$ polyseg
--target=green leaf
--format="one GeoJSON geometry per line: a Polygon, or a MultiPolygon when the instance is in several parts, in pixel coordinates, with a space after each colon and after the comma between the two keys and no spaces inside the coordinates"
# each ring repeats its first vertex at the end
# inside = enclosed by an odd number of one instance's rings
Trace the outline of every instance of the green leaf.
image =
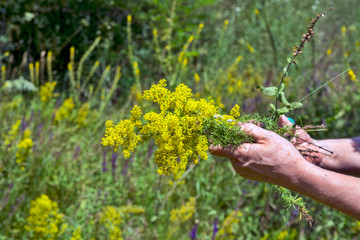
{"type": "Polygon", "coordinates": [[[287,107],[285,107],[283,108],[277,109],[277,112],[279,115],[284,114],[290,111],[289,110],[287,107]]]}
{"type": "Polygon", "coordinates": [[[274,104],[270,103],[270,107],[275,111],[276,111],[276,108],[274,104]]]}
{"type": "Polygon", "coordinates": [[[285,94],[286,93],[282,92],[280,93],[279,93],[278,97],[279,101],[289,107],[292,105],[287,101],[287,100],[285,96],[285,94]]]}
{"type": "Polygon", "coordinates": [[[260,88],[263,94],[264,93],[266,95],[271,96],[275,96],[277,93],[277,87],[262,87],[261,85],[257,85],[256,88],[258,89],[260,88]]]}
{"type": "Polygon", "coordinates": [[[304,105],[300,102],[293,102],[290,104],[292,109],[299,108],[303,106],[304,105]]]}

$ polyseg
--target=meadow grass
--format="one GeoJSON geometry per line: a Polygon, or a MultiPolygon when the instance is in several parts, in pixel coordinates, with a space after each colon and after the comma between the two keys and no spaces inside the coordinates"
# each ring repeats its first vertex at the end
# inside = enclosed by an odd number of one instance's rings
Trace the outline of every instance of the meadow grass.
{"type": "MultiPolygon", "coordinates": [[[[195,239],[273,239],[350,239],[360,235],[360,223],[337,211],[304,197],[314,221],[313,227],[299,217],[299,212],[283,208],[280,197],[269,185],[240,178],[226,159],[211,156],[200,164],[167,176],[157,175],[153,157],[156,147],[154,142],[143,144],[127,160],[120,154],[102,146],[101,140],[105,131],[105,121],[110,119],[116,122],[127,118],[133,104],[138,104],[150,111],[155,107],[142,100],[141,93],[165,76],[173,90],[179,83],[188,84],[197,98],[213,99],[223,112],[228,112],[237,103],[241,113],[269,113],[268,103],[274,101],[255,90],[256,85],[276,85],[283,74],[282,69],[300,33],[304,31],[313,13],[306,7],[311,1],[302,1],[304,5],[282,7],[285,1],[274,1],[265,5],[256,1],[246,5],[236,1],[240,10],[227,10],[222,4],[216,5],[218,13],[213,19],[199,19],[179,35],[174,29],[180,28],[181,0],[169,7],[168,24],[150,29],[152,40],[143,45],[132,30],[137,23],[137,15],[126,18],[127,43],[124,60],[112,65],[106,61],[106,42],[97,38],[84,54],[79,54],[76,48],[69,48],[69,63],[66,71],[59,73],[53,63],[56,58],[50,50],[42,53],[39,60],[28,61],[22,66],[15,66],[11,60],[12,52],[1,53],[0,132],[0,239],[195,239]],[[252,11],[244,11],[245,6],[252,11]]],[[[357,77],[360,56],[359,27],[356,20],[337,22],[347,9],[335,9],[318,27],[312,43],[305,47],[296,65],[284,79],[289,100],[297,101],[332,77],[348,68],[353,69],[305,101],[303,108],[292,112],[292,116],[299,124],[327,124],[328,132],[315,133],[314,137],[347,137],[359,135],[360,130],[353,120],[359,117],[360,84],[357,77]]],[[[316,5],[319,12],[330,6],[316,5]]]]}

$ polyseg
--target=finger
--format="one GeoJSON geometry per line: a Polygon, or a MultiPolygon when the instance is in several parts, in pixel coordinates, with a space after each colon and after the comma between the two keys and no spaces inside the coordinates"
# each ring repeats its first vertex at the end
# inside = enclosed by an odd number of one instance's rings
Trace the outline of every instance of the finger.
{"type": "Polygon", "coordinates": [[[281,117],[280,115],[279,122],[280,127],[288,126],[292,126],[294,124],[284,115],[282,115],[281,117]]]}
{"type": "Polygon", "coordinates": [[[229,158],[227,159],[237,160],[241,158],[245,158],[249,156],[249,150],[257,146],[257,144],[249,143],[245,143],[241,145],[236,147],[229,147],[231,146],[226,147],[222,147],[219,145],[210,145],[209,148],[209,152],[215,156],[224,157],[229,158]]]}
{"type": "Polygon", "coordinates": [[[251,123],[240,123],[239,125],[242,131],[244,131],[247,135],[252,136],[256,143],[263,140],[268,140],[271,134],[271,132],[262,128],[261,127],[251,123]]]}

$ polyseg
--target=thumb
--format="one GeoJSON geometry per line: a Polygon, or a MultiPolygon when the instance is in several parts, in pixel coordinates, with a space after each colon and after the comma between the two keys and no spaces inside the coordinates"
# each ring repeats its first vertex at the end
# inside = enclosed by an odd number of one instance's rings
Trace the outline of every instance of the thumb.
{"type": "Polygon", "coordinates": [[[238,126],[248,135],[253,137],[255,143],[245,143],[240,145],[242,146],[236,146],[238,147],[231,146],[223,147],[219,145],[210,145],[209,148],[209,152],[214,155],[224,157],[231,158],[233,157],[240,152],[247,151],[251,145],[261,144],[262,143],[268,141],[268,139],[272,137],[271,136],[272,132],[271,132],[251,123],[240,123],[238,126]]]}

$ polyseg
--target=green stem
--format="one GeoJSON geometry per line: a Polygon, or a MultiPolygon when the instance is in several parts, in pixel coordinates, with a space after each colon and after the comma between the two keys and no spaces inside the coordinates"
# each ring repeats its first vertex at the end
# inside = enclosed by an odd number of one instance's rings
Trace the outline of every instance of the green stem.
{"type": "Polygon", "coordinates": [[[301,102],[311,95],[319,90],[329,83],[336,79],[340,76],[341,76],[350,70],[351,69],[348,69],[344,71],[333,78],[326,82],[316,89],[301,99],[299,102],[301,102]]]}

